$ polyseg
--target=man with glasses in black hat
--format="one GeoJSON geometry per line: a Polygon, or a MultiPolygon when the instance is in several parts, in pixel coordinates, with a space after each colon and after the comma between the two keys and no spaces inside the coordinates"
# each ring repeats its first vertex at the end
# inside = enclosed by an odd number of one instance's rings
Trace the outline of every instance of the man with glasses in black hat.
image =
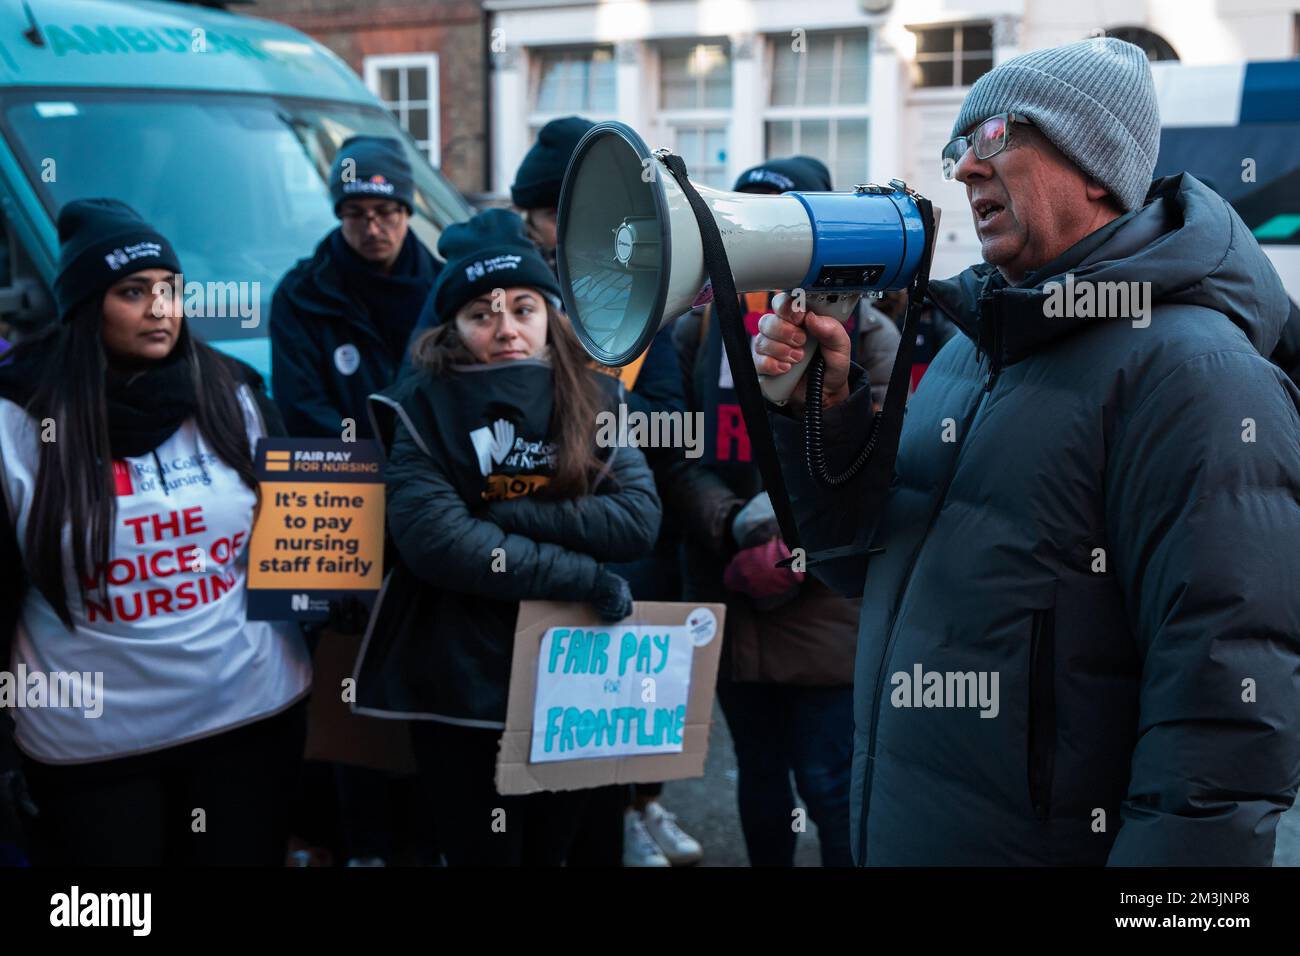
{"type": "Polygon", "coordinates": [[[365,399],[391,384],[399,370],[409,338],[436,278],[438,263],[409,227],[416,191],[404,145],[392,138],[355,135],[340,146],[329,174],[329,186],[340,225],[323,239],[311,256],[298,262],[282,279],[274,294],[270,324],[273,390],[291,436],[340,438],[348,420],[355,424],[355,438],[371,438],[365,399]]]}
{"type": "Polygon", "coordinates": [[[869,383],[850,361],[847,337],[834,319],[794,313],[786,300],[761,320],[755,366],[768,375],[789,370],[813,335],[827,362],[822,395],[805,397],[803,385],[772,418],[792,503],[809,553],[852,543],[872,548],[809,568],[842,593],[863,597],[856,661],[852,841],[858,865],[1271,865],[1279,816],[1294,802],[1300,777],[1300,592],[1294,585],[1300,536],[1300,391],[1268,360],[1289,312],[1289,300],[1273,267],[1232,207],[1188,173],[1150,182],[1159,143],[1159,116],[1150,68],[1140,48],[1109,37],[1016,56],[981,78],[966,96],[943,160],[946,174],[964,185],[985,261],[948,280],[929,283],[928,302],[960,329],[936,357],[909,403],[885,508],[870,542],[856,542],[865,471],[832,491],[809,478],[802,455],[804,400],[821,402],[831,469],[844,468],[864,444],[872,418],[869,383]]]}

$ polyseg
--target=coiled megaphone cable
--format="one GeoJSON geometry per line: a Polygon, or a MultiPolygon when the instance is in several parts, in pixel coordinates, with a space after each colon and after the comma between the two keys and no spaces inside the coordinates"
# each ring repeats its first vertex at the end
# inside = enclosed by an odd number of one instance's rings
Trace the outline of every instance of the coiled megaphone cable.
{"type": "MultiPolygon", "coordinates": [[[[806,459],[810,476],[825,486],[836,487],[850,481],[868,462],[874,453],[883,416],[880,412],[875,413],[866,442],[856,457],[845,470],[836,474],[831,473],[827,462],[824,441],[824,429],[821,402],[813,401],[808,404],[805,413],[804,445],[806,459]]],[[[821,396],[823,387],[825,368],[824,355],[819,352],[809,367],[807,375],[807,388],[810,395],[821,396]]]]}

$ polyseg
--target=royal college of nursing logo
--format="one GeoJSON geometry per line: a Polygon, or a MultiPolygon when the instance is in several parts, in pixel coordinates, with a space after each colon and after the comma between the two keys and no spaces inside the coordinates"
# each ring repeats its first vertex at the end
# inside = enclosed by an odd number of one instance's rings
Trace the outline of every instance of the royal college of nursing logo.
{"type": "Polygon", "coordinates": [[[486,260],[477,261],[466,266],[465,271],[467,281],[474,281],[489,273],[511,269],[517,269],[522,261],[522,257],[514,254],[502,254],[486,260]]]}
{"type": "Polygon", "coordinates": [[[130,465],[124,460],[112,460],[112,470],[115,496],[130,496],[134,494],[130,465]]]}
{"type": "Polygon", "coordinates": [[[116,248],[106,254],[104,258],[109,267],[115,271],[119,270],[133,260],[144,257],[159,257],[162,253],[162,246],[154,241],[143,241],[129,246],[116,248]]]}

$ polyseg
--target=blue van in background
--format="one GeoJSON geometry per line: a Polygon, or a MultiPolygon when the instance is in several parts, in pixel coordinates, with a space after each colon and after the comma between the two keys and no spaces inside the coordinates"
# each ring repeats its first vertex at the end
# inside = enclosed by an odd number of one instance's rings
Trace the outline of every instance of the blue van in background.
{"type": "Polygon", "coordinates": [[[1234,207],[1274,265],[1293,300],[1300,300],[1300,59],[1199,66],[1160,62],[1151,65],[1161,110],[1162,130],[1156,177],[1187,171],[1212,185],[1234,207]]]}
{"type": "Polygon", "coordinates": [[[128,202],[172,241],[182,261],[186,283],[245,284],[259,290],[255,320],[228,313],[189,318],[194,331],[210,343],[248,362],[270,381],[268,326],[271,297],[281,276],[337,224],[324,178],[341,142],[356,133],[392,136],[407,144],[418,192],[411,228],[432,249],[445,226],[472,216],[473,208],[430,164],[390,114],[339,57],[304,35],[280,24],[169,0],[0,0],[0,337],[14,339],[54,317],[50,287],[58,256],[54,217],[71,199],[107,196],[128,202]]]}

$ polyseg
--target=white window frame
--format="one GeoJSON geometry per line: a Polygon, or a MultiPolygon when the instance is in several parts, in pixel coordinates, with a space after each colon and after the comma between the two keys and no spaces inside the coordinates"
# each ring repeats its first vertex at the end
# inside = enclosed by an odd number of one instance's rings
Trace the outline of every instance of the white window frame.
{"type": "MultiPolygon", "coordinates": [[[[671,148],[676,152],[681,153],[679,138],[681,130],[686,129],[703,134],[706,129],[720,130],[723,135],[726,157],[719,163],[710,163],[721,167],[721,177],[716,188],[727,189],[732,185],[728,175],[730,167],[730,138],[731,130],[729,122],[715,118],[711,114],[701,119],[690,118],[699,116],[701,111],[672,113],[670,119],[665,120],[663,128],[667,130],[671,143],[671,148]]],[[[693,181],[696,177],[696,170],[687,167],[693,181]]],[[[711,185],[700,180],[702,184],[711,185]]]]}
{"type": "MultiPolygon", "coordinates": [[[[775,75],[775,62],[778,43],[789,43],[790,39],[786,34],[765,34],[764,56],[765,102],[768,109],[799,112],[805,110],[811,110],[819,114],[823,111],[848,110],[850,115],[858,116],[869,107],[872,91],[868,88],[866,101],[860,104],[835,104],[777,107],[770,106],[772,98],[775,75]]],[[[831,71],[833,79],[832,100],[837,99],[842,72],[843,38],[846,32],[865,35],[868,40],[868,77],[873,53],[871,43],[872,37],[870,28],[848,30],[820,29],[807,31],[811,35],[825,34],[835,40],[831,71]]],[[[798,73],[796,83],[796,100],[802,101],[805,90],[808,56],[803,54],[799,61],[801,68],[798,73]]]]}
{"type": "MultiPolygon", "coordinates": [[[[995,27],[990,21],[976,18],[937,23],[908,25],[907,29],[915,34],[920,31],[948,29],[953,31],[953,49],[945,53],[924,54],[917,52],[913,62],[918,64],[923,60],[927,62],[937,62],[946,59],[952,64],[955,82],[947,86],[921,86],[913,80],[912,87],[918,91],[954,90],[968,90],[975,81],[965,82],[963,65],[971,59],[990,59],[996,67],[996,43],[992,43],[987,51],[983,50],[976,51],[980,56],[968,56],[963,48],[963,29],[967,27],[995,27]],[[956,82],[959,78],[963,82],[956,82]]],[[[919,77],[919,65],[915,76],[919,77]]]]}
{"type": "Polygon", "coordinates": [[[729,188],[728,171],[731,167],[732,106],[712,108],[680,108],[668,109],[663,106],[662,88],[663,54],[665,46],[679,46],[702,44],[721,44],[726,50],[728,71],[734,71],[734,49],[729,37],[721,36],[659,38],[651,42],[653,67],[645,80],[652,85],[654,126],[666,140],[672,150],[678,150],[678,130],[683,127],[700,130],[707,126],[722,130],[727,157],[722,161],[723,175],[722,189],[729,188]]]}
{"type": "MultiPolygon", "coordinates": [[[[868,88],[866,101],[860,104],[839,104],[772,106],[777,44],[791,42],[787,33],[764,34],[764,103],[762,117],[762,147],[764,159],[775,158],[768,155],[768,123],[779,121],[829,121],[827,146],[828,156],[819,158],[825,161],[833,176],[833,185],[841,190],[851,184],[840,182],[835,166],[838,149],[838,120],[865,120],[868,151],[874,134],[871,106],[871,89],[868,88]]],[[[838,97],[843,51],[843,32],[831,30],[808,31],[812,34],[823,32],[834,35],[832,100],[838,97]]],[[[868,39],[867,73],[869,77],[874,55],[872,30],[862,29],[868,39]]],[[[805,90],[806,69],[800,68],[796,82],[796,99],[801,100],[805,90]]],[[[792,147],[794,155],[802,152],[797,126],[792,147]]],[[[863,171],[857,178],[864,179],[868,163],[864,156],[863,171]]],[[[806,67],[806,55],[800,61],[801,67],[806,67]]]]}
{"type": "Polygon", "coordinates": [[[590,53],[598,49],[608,49],[617,74],[617,50],[607,43],[535,45],[528,47],[528,85],[527,92],[529,112],[527,117],[528,137],[530,143],[535,140],[537,131],[549,121],[576,114],[595,122],[617,119],[617,90],[615,90],[615,109],[610,111],[597,111],[581,108],[563,108],[557,111],[552,110],[542,111],[537,108],[540,92],[541,74],[543,59],[548,55],[585,52],[590,53]]]}
{"type": "MultiPolygon", "coordinates": [[[[436,167],[440,166],[440,105],[439,56],[435,53],[404,53],[400,54],[381,54],[364,56],[363,67],[365,84],[391,111],[382,95],[379,77],[381,69],[399,69],[425,68],[428,78],[428,139],[423,141],[416,140],[417,146],[424,150],[431,164],[436,167]]],[[[406,130],[405,114],[413,102],[418,104],[425,101],[412,101],[407,98],[406,75],[403,71],[395,120],[406,130]]]]}

